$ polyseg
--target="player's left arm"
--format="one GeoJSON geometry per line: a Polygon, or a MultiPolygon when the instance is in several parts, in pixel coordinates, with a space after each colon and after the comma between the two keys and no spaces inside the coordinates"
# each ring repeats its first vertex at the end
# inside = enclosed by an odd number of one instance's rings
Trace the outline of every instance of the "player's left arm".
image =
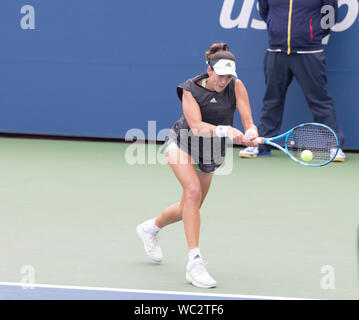
{"type": "Polygon", "coordinates": [[[241,80],[237,79],[236,78],[234,87],[235,89],[236,102],[236,106],[241,118],[242,123],[248,139],[253,141],[254,145],[257,145],[254,140],[258,135],[257,127],[255,125],[253,121],[252,113],[249,100],[247,91],[244,85],[241,80]]]}

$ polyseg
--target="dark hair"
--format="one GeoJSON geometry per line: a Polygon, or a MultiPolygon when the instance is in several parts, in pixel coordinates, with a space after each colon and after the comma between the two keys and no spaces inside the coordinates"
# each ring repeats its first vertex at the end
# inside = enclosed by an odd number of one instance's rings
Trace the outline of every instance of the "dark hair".
{"type": "Polygon", "coordinates": [[[213,44],[212,44],[209,50],[205,52],[206,60],[208,64],[211,60],[226,59],[236,61],[234,54],[229,51],[229,47],[228,44],[224,43],[215,43],[213,44]]]}

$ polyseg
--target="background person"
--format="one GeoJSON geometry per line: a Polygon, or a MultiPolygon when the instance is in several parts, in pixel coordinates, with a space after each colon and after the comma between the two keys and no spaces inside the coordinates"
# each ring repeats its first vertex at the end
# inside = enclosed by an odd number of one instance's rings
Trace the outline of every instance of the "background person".
{"type": "MultiPolygon", "coordinates": [[[[266,88],[258,127],[259,135],[263,137],[273,137],[279,135],[282,122],[285,101],[287,90],[294,76],[300,84],[309,107],[313,115],[314,122],[325,124],[336,132],[340,148],[334,161],[345,161],[345,155],[342,149],[344,144],[344,136],[337,123],[335,110],[333,101],[327,90],[327,80],[325,54],[323,48],[322,39],[330,33],[330,27],[323,25],[321,9],[325,5],[330,5],[333,13],[332,22],[337,21],[338,7],[337,0],[304,0],[296,1],[290,0],[286,1],[276,0],[259,0],[260,15],[267,24],[269,39],[269,45],[264,60],[264,68],[266,88]]],[[[267,145],[261,145],[257,147],[249,147],[239,152],[239,156],[245,158],[254,158],[260,156],[267,156],[271,154],[271,147],[267,145]]],[[[331,21],[325,17],[324,21],[331,21]]]]}

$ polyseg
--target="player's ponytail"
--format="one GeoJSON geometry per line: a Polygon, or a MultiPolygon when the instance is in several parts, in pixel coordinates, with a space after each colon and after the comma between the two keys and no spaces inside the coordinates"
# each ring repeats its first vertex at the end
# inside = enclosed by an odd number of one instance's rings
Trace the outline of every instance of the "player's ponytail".
{"type": "Polygon", "coordinates": [[[205,57],[208,64],[211,59],[226,59],[235,61],[236,60],[234,55],[229,51],[229,47],[228,44],[224,43],[215,43],[213,44],[212,44],[209,50],[205,52],[205,57]]]}

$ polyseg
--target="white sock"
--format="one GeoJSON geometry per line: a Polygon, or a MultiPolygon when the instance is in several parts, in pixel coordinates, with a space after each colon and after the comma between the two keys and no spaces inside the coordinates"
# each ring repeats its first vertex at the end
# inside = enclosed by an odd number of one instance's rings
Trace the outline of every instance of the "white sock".
{"type": "Polygon", "coordinates": [[[150,220],[145,223],[143,228],[145,232],[154,233],[156,233],[160,231],[160,228],[156,225],[154,221],[156,220],[154,219],[152,219],[150,220]]]}
{"type": "Polygon", "coordinates": [[[188,254],[189,261],[192,261],[194,259],[199,257],[199,258],[201,257],[200,250],[199,248],[193,248],[195,249],[191,249],[188,254]]]}

